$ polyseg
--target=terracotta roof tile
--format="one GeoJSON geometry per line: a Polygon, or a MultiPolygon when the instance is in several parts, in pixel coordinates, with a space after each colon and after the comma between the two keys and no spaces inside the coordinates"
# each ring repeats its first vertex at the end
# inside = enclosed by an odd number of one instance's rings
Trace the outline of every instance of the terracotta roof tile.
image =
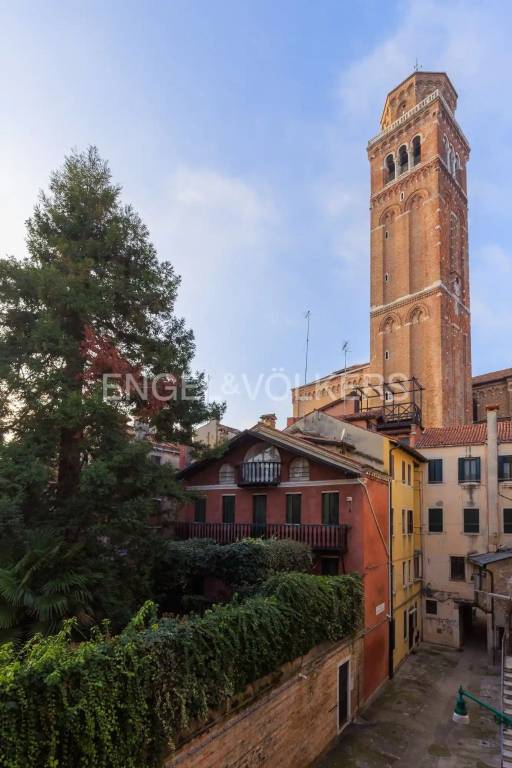
{"type": "MultiPolygon", "coordinates": [[[[415,447],[419,449],[432,448],[447,446],[461,446],[483,444],[487,441],[487,425],[484,421],[483,423],[469,424],[449,427],[429,428],[425,429],[417,441],[415,447]]],[[[498,442],[512,442],[512,419],[502,419],[498,421],[498,442]]]]}

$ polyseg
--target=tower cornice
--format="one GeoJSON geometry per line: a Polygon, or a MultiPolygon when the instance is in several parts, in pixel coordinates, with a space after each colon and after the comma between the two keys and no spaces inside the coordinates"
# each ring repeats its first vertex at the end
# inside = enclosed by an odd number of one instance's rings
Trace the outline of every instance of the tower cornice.
{"type": "Polygon", "coordinates": [[[401,297],[384,305],[376,306],[370,308],[370,313],[371,317],[378,316],[409,304],[413,304],[432,295],[443,292],[455,301],[464,312],[470,315],[470,310],[441,280],[413,294],[401,297]]]}
{"type": "Polygon", "coordinates": [[[368,141],[367,149],[369,150],[384,138],[392,134],[398,129],[404,126],[413,117],[424,111],[426,108],[437,100],[441,103],[450,119],[458,131],[468,153],[470,150],[470,146],[466,137],[444,97],[438,88],[421,101],[368,141]]]}

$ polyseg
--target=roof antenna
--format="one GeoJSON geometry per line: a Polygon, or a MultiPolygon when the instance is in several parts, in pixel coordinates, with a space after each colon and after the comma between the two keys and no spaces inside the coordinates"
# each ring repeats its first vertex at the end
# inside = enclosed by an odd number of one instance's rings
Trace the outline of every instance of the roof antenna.
{"type": "Polygon", "coordinates": [[[310,319],[311,311],[307,310],[304,315],[306,322],[306,343],[305,360],[304,383],[305,385],[307,382],[308,360],[309,347],[310,325],[310,319]]]}
{"type": "MultiPolygon", "coordinates": [[[[349,342],[348,340],[344,340],[342,347],[342,351],[344,352],[344,376],[343,385],[344,391],[346,387],[347,365],[347,354],[350,350],[349,349],[349,342]]],[[[344,397],[346,394],[346,392],[344,392],[344,397]]]]}
{"type": "Polygon", "coordinates": [[[349,349],[349,342],[350,341],[346,340],[343,342],[342,349],[343,353],[344,351],[344,364],[345,374],[346,376],[347,368],[347,354],[350,350],[349,349]]]}
{"type": "Polygon", "coordinates": [[[419,65],[418,58],[416,57],[414,69],[415,72],[418,72],[420,69],[421,71],[421,65],[419,65]]]}

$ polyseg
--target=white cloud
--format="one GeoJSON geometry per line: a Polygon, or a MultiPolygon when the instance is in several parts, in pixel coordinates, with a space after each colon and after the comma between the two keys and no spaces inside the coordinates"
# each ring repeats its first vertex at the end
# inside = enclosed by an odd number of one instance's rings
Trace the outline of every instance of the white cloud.
{"type": "Polygon", "coordinates": [[[208,330],[222,332],[220,325],[227,315],[230,307],[241,301],[246,305],[246,296],[254,287],[254,280],[262,280],[270,263],[269,243],[276,231],[279,219],[278,210],[268,190],[260,190],[245,180],[210,169],[200,169],[183,166],[177,169],[163,186],[157,200],[145,205],[146,216],[161,258],[169,259],[183,279],[180,291],[180,305],[185,313],[206,321],[208,330]]]}
{"type": "Polygon", "coordinates": [[[217,170],[182,166],[176,170],[163,186],[157,198],[144,204],[145,216],[160,257],[171,261],[182,280],[177,308],[194,330],[197,344],[197,365],[208,370],[211,380],[211,396],[229,401],[228,419],[238,425],[255,423],[258,414],[264,410],[265,392],[259,389],[257,400],[250,402],[246,393],[228,395],[223,390],[225,376],[235,375],[239,386],[243,375],[251,382],[255,382],[263,364],[264,339],[270,338],[275,316],[270,310],[273,285],[280,285],[279,268],[273,260],[281,238],[281,213],[270,189],[262,187],[241,178],[227,175],[217,170]]]}

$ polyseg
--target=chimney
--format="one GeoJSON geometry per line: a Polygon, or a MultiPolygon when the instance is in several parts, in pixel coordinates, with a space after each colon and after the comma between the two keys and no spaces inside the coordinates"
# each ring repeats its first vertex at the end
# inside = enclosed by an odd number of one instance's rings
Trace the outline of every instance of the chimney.
{"type": "Polygon", "coordinates": [[[271,413],[267,414],[263,414],[260,418],[260,423],[266,427],[274,429],[276,428],[276,422],[277,418],[275,413],[271,413]]]}
{"type": "Polygon", "coordinates": [[[499,405],[489,405],[486,408],[487,418],[487,511],[489,530],[489,544],[493,544],[496,548],[499,544],[500,530],[498,511],[498,456],[497,433],[497,417],[499,405]]]}

